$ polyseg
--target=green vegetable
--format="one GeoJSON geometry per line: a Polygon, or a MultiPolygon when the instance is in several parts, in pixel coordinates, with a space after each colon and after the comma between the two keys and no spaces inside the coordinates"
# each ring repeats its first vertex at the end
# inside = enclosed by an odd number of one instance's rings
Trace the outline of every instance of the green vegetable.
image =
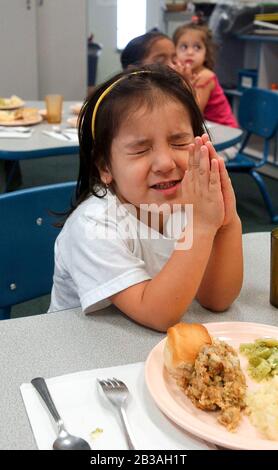
{"type": "Polygon", "coordinates": [[[265,346],[270,348],[274,347],[278,348],[278,340],[271,338],[264,338],[266,339],[256,340],[256,342],[261,346],[265,346]]]}
{"type": "Polygon", "coordinates": [[[257,340],[253,343],[244,343],[240,345],[240,352],[248,358],[248,372],[252,378],[258,382],[273,376],[278,375],[278,340],[271,338],[262,338],[257,340]]]}

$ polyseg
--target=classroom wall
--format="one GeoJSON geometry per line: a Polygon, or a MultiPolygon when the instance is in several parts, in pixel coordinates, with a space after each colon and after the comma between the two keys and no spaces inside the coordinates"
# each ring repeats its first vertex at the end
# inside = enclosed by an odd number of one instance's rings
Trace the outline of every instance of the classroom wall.
{"type": "MultiPolygon", "coordinates": [[[[98,62],[97,77],[97,83],[101,82],[116,72],[121,71],[120,59],[120,55],[116,48],[117,0],[88,0],[88,16],[87,20],[88,30],[88,36],[93,32],[95,42],[103,44],[103,50],[98,62]]],[[[166,0],[147,0],[147,31],[153,27],[157,27],[165,32],[165,26],[163,20],[163,12],[162,8],[166,0]]],[[[213,0],[213,3],[242,4],[255,5],[259,3],[262,5],[265,3],[277,3],[278,0],[270,0],[257,2],[253,0],[213,0]]],[[[173,26],[173,30],[179,25],[175,22],[173,26]]]]}
{"type": "MultiPolygon", "coordinates": [[[[92,33],[94,34],[94,41],[102,44],[103,49],[98,61],[97,76],[97,83],[101,82],[116,72],[121,70],[120,59],[120,55],[116,48],[117,4],[117,0],[88,0],[88,36],[92,33]]],[[[162,5],[164,4],[164,0],[147,0],[147,30],[153,27],[163,28],[162,13],[162,5]]]]}

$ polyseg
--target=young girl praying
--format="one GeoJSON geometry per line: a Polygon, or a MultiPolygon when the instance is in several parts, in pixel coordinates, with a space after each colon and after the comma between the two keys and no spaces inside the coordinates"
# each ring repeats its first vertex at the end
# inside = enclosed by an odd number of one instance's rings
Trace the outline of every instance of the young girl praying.
{"type": "Polygon", "coordinates": [[[84,103],[79,119],[80,167],[76,193],[76,200],[56,241],[55,250],[55,268],[50,311],[72,308],[81,305],[83,311],[88,314],[113,304],[125,314],[140,324],[161,331],[178,322],[195,298],[204,307],[215,312],[225,311],[239,294],[242,283],[242,240],[241,223],[237,213],[234,192],[223,161],[217,154],[207,134],[204,134],[204,123],[190,86],[179,74],[167,67],[152,65],[119,74],[97,88],[92,96],[84,103]]]}
{"type": "Polygon", "coordinates": [[[182,72],[191,82],[196,92],[199,106],[203,114],[205,119],[221,124],[233,127],[239,127],[236,119],[232,112],[230,105],[218,80],[213,70],[214,64],[215,47],[212,38],[212,33],[206,25],[200,25],[195,23],[191,23],[179,27],[175,32],[173,38],[176,48],[177,60],[184,68],[182,72]]]}

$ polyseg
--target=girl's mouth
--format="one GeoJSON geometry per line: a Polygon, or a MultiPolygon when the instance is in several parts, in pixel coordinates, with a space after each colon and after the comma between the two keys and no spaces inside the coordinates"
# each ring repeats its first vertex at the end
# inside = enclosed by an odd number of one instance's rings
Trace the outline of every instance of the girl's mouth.
{"type": "Polygon", "coordinates": [[[166,195],[175,193],[181,181],[182,180],[171,180],[173,181],[168,181],[156,183],[156,184],[151,186],[151,188],[162,193],[166,195]]]}

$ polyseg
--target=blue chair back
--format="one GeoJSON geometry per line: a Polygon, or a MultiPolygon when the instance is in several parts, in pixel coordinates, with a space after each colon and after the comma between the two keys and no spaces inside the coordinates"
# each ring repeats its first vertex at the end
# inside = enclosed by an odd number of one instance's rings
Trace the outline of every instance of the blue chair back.
{"type": "Polygon", "coordinates": [[[255,134],[265,139],[269,139],[273,137],[277,130],[278,126],[278,94],[268,90],[256,88],[251,88],[244,92],[240,100],[238,116],[240,127],[248,132],[255,134]]]}
{"type": "Polygon", "coordinates": [[[278,131],[278,94],[272,91],[256,88],[252,88],[244,92],[240,100],[238,118],[240,126],[245,131],[241,145],[235,157],[225,163],[229,172],[240,172],[248,174],[254,179],[262,195],[266,207],[269,213],[272,223],[278,223],[278,218],[266,185],[262,176],[257,170],[266,164],[269,158],[271,140],[278,131]],[[252,135],[258,136],[262,139],[263,145],[263,150],[261,158],[257,159],[253,155],[249,153],[247,145],[252,135]]]}
{"type": "Polygon", "coordinates": [[[59,221],[51,212],[65,212],[70,208],[77,182],[64,183],[21,190],[0,195],[0,215],[1,219],[0,234],[0,318],[9,318],[11,306],[21,302],[46,294],[51,291],[54,266],[54,244],[60,229],[52,225],[59,221]]]}

